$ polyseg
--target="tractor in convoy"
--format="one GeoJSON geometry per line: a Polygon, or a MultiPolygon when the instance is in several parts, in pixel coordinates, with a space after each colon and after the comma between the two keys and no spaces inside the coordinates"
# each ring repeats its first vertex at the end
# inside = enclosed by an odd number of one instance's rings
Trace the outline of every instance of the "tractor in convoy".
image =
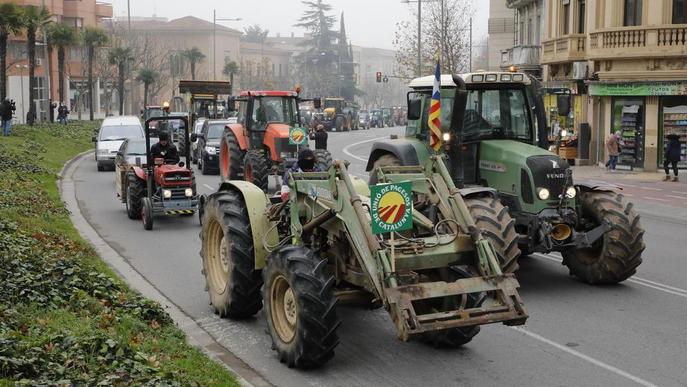
{"type": "Polygon", "coordinates": [[[153,131],[151,127],[152,122],[166,122],[172,120],[181,120],[184,124],[185,135],[188,139],[188,118],[184,116],[166,116],[162,117],[149,117],[145,122],[146,159],[144,165],[132,165],[126,173],[125,190],[125,202],[128,217],[133,220],[142,219],[145,230],[152,230],[155,216],[168,216],[172,215],[191,216],[198,210],[198,197],[195,178],[193,171],[190,167],[189,147],[187,147],[184,155],[186,162],[168,163],[162,158],[151,159],[151,135],[153,131]]]}
{"type": "Polygon", "coordinates": [[[321,122],[327,131],[334,131],[338,132],[355,130],[359,129],[358,111],[359,107],[355,104],[347,101],[343,98],[337,97],[326,97],[321,99],[321,104],[323,111],[323,118],[321,122]]]}
{"type": "MultiPolygon", "coordinates": [[[[297,161],[299,146],[307,146],[307,129],[302,128],[300,115],[298,107],[301,100],[297,91],[242,91],[238,97],[231,97],[227,108],[232,111],[237,103],[237,123],[227,124],[220,142],[219,159],[219,168],[222,181],[243,179],[252,183],[267,192],[270,175],[280,176],[297,161]],[[305,136],[303,145],[295,145],[290,137],[290,130],[301,127],[300,136],[305,136]]],[[[331,156],[327,150],[316,150],[319,168],[325,169],[331,162],[331,156]]],[[[314,101],[317,109],[320,107],[318,101],[314,101]]]]}
{"type": "Polygon", "coordinates": [[[374,143],[367,164],[371,184],[378,181],[380,167],[423,165],[437,153],[446,154],[452,181],[465,192],[465,200],[476,223],[492,241],[502,259],[501,264],[505,272],[516,271],[520,254],[560,252],[571,275],[591,284],[609,284],[621,282],[633,275],[642,261],[641,255],[645,247],[639,216],[616,187],[611,186],[573,182],[571,169],[566,161],[547,151],[546,122],[541,94],[535,82],[524,73],[487,72],[458,75],[442,75],[441,80],[441,135],[443,143],[437,151],[429,146],[430,135],[428,115],[434,76],[418,78],[410,82],[411,91],[408,95],[408,122],[404,137],[374,143]]]}
{"type": "MultiPolygon", "coordinates": [[[[332,358],[339,342],[337,306],[346,304],[372,308],[385,307],[401,340],[417,339],[434,346],[457,347],[470,342],[485,324],[522,325],[528,316],[518,292],[519,283],[513,274],[502,272],[498,248],[478,229],[464,199],[465,193],[456,188],[442,156],[430,156],[423,166],[377,168],[379,186],[373,187],[374,196],[365,181],[348,174],[345,161],[336,161],[326,171],[292,173],[288,183],[291,190],[287,201],[267,195],[262,187],[243,181],[228,180],[221,183],[218,191],[209,196],[204,207],[201,236],[201,258],[211,305],[220,317],[243,319],[256,315],[264,306],[268,329],[278,359],[289,367],[308,368],[321,366],[332,358]]],[[[479,216],[486,222],[498,224],[503,216],[487,207],[479,216]]]]}

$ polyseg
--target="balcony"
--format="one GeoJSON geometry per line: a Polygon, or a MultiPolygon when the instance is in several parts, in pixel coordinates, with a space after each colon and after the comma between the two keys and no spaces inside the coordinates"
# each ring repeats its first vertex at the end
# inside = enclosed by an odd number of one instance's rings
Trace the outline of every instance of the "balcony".
{"type": "Polygon", "coordinates": [[[619,58],[681,57],[687,56],[687,25],[683,24],[675,25],[622,27],[598,31],[590,34],[590,41],[589,58],[597,60],[619,58]]]}
{"type": "Polygon", "coordinates": [[[515,9],[523,7],[536,2],[539,0],[507,0],[507,8],[511,9],[515,9]]]}
{"type": "Polygon", "coordinates": [[[102,2],[98,1],[99,2],[96,2],[95,14],[97,18],[112,18],[113,16],[113,7],[111,3],[102,2]]]}
{"type": "Polygon", "coordinates": [[[515,46],[502,52],[501,61],[501,69],[507,69],[510,65],[514,65],[523,70],[528,70],[539,69],[540,65],[540,55],[541,47],[533,45],[522,45],[520,46],[515,46]]]}
{"type": "Polygon", "coordinates": [[[543,51],[542,64],[552,64],[579,61],[586,59],[586,36],[583,34],[572,34],[544,41],[542,45],[543,51]]]}

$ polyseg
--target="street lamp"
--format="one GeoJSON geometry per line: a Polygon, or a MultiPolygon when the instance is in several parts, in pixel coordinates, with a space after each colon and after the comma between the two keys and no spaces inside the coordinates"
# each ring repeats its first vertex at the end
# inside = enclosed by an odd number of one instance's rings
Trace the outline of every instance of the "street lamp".
{"type": "Polygon", "coordinates": [[[28,65],[20,65],[18,64],[14,66],[20,71],[20,83],[21,93],[20,91],[21,96],[22,116],[19,117],[25,117],[24,93],[23,75],[23,71],[24,69],[28,69],[28,65]]]}
{"type": "Polygon", "coordinates": [[[442,48],[444,43],[443,40],[443,27],[444,19],[443,21],[444,4],[443,0],[403,0],[400,2],[407,4],[416,2],[418,5],[418,67],[418,71],[417,76],[421,76],[422,72],[422,56],[421,51],[422,47],[421,40],[421,26],[422,2],[432,2],[441,1],[442,27],[442,48]]]}
{"type": "Polygon", "coordinates": [[[216,31],[217,21],[241,21],[243,18],[217,18],[215,9],[213,9],[213,80],[216,80],[217,75],[216,74],[216,31]]]}

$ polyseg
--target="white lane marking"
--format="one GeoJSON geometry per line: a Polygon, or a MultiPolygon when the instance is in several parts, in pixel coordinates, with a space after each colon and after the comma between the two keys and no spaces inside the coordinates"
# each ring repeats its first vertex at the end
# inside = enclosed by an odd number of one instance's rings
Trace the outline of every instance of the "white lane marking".
{"type": "Polygon", "coordinates": [[[617,185],[625,187],[630,187],[635,188],[638,186],[629,184],[621,183],[614,183],[617,185]]]}
{"type": "Polygon", "coordinates": [[[586,361],[601,368],[605,369],[617,375],[625,378],[643,386],[650,387],[656,387],[657,385],[620,369],[611,365],[563,345],[546,338],[542,336],[520,327],[510,327],[513,329],[541,342],[547,344],[571,355],[586,361]]]}
{"type": "Polygon", "coordinates": [[[385,137],[379,137],[371,139],[361,141],[350,144],[343,148],[343,153],[344,153],[349,156],[360,161],[367,162],[368,160],[367,158],[363,158],[353,154],[348,150],[351,148],[362,144],[390,138],[387,136],[383,136],[385,137]]]}
{"type": "Polygon", "coordinates": [[[687,192],[681,191],[672,191],[672,193],[681,194],[687,195],[687,192]]]}
{"type": "Polygon", "coordinates": [[[686,200],[687,200],[687,197],[685,196],[666,195],[664,196],[677,199],[686,200]]]}
{"type": "Polygon", "coordinates": [[[630,194],[630,193],[623,192],[622,195],[624,196],[631,197],[635,196],[634,194],[630,194]]]}
{"type": "Polygon", "coordinates": [[[215,189],[211,186],[207,184],[203,184],[204,186],[205,187],[211,190],[213,190],[215,189]]]}
{"type": "Polygon", "coordinates": [[[663,189],[661,188],[645,187],[639,187],[640,189],[654,191],[663,191],[663,189]]]}
{"type": "Polygon", "coordinates": [[[644,199],[660,201],[667,202],[670,200],[664,199],[653,197],[642,197],[644,199]]]}
{"type": "MultiPolygon", "coordinates": [[[[640,277],[635,276],[628,279],[627,281],[657,290],[670,294],[685,298],[687,298],[687,289],[684,289],[675,287],[657,282],[648,280],[640,277]]],[[[562,259],[555,257],[538,253],[532,254],[532,255],[540,258],[545,259],[559,263],[562,263],[562,259]]]]}

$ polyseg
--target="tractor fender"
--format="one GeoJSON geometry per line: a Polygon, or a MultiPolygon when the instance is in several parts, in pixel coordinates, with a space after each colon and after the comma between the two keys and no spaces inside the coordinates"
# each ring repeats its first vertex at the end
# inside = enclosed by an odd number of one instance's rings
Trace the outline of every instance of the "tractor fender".
{"type": "Polygon", "coordinates": [[[458,190],[463,198],[476,197],[489,197],[498,198],[498,192],[496,189],[489,187],[484,187],[479,186],[475,187],[472,187],[460,189],[458,190]]]}
{"type": "Polygon", "coordinates": [[[375,162],[378,158],[385,154],[391,154],[397,157],[404,166],[421,165],[420,158],[426,159],[428,153],[424,144],[403,139],[396,139],[379,142],[373,144],[366,168],[368,172],[372,169],[375,162]],[[422,151],[423,149],[425,154],[417,155],[422,151]],[[422,146],[420,147],[416,146],[415,142],[422,146]]]}
{"type": "Polygon", "coordinates": [[[244,151],[248,149],[248,142],[247,138],[245,134],[245,129],[243,125],[239,124],[227,124],[225,127],[225,136],[229,132],[233,133],[238,142],[240,149],[244,151]]]}
{"type": "Polygon", "coordinates": [[[278,234],[273,222],[269,221],[266,212],[270,202],[265,192],[255,185],[245,181],[229,181],[221,183],[218,192],[230,190],[235,190],[241,193],[247,208],[252,234],[254,249],[254,260],[256,269],[261,269],[265,267],[267,256],[271,253],[264,245],[276,246],[278,242],[278,234]]]}
{"type": "Polygon", "coordinates": [[[579,194],[591,191],[608,192],[617,192],[622,190],[622,188],[618,186],[611,184],[605,183],[607,184],[601,184],[579,183],[573,184],[578,190],[581,193],[579,194]]]}
{"type": "Polygon", "coordinates": [[[140,179],[144,181],[147,179],[146,176],[146,171],[142,168],[138,166],[133,166],[131,169],[133,170],[136,176],[140,179]]]}

